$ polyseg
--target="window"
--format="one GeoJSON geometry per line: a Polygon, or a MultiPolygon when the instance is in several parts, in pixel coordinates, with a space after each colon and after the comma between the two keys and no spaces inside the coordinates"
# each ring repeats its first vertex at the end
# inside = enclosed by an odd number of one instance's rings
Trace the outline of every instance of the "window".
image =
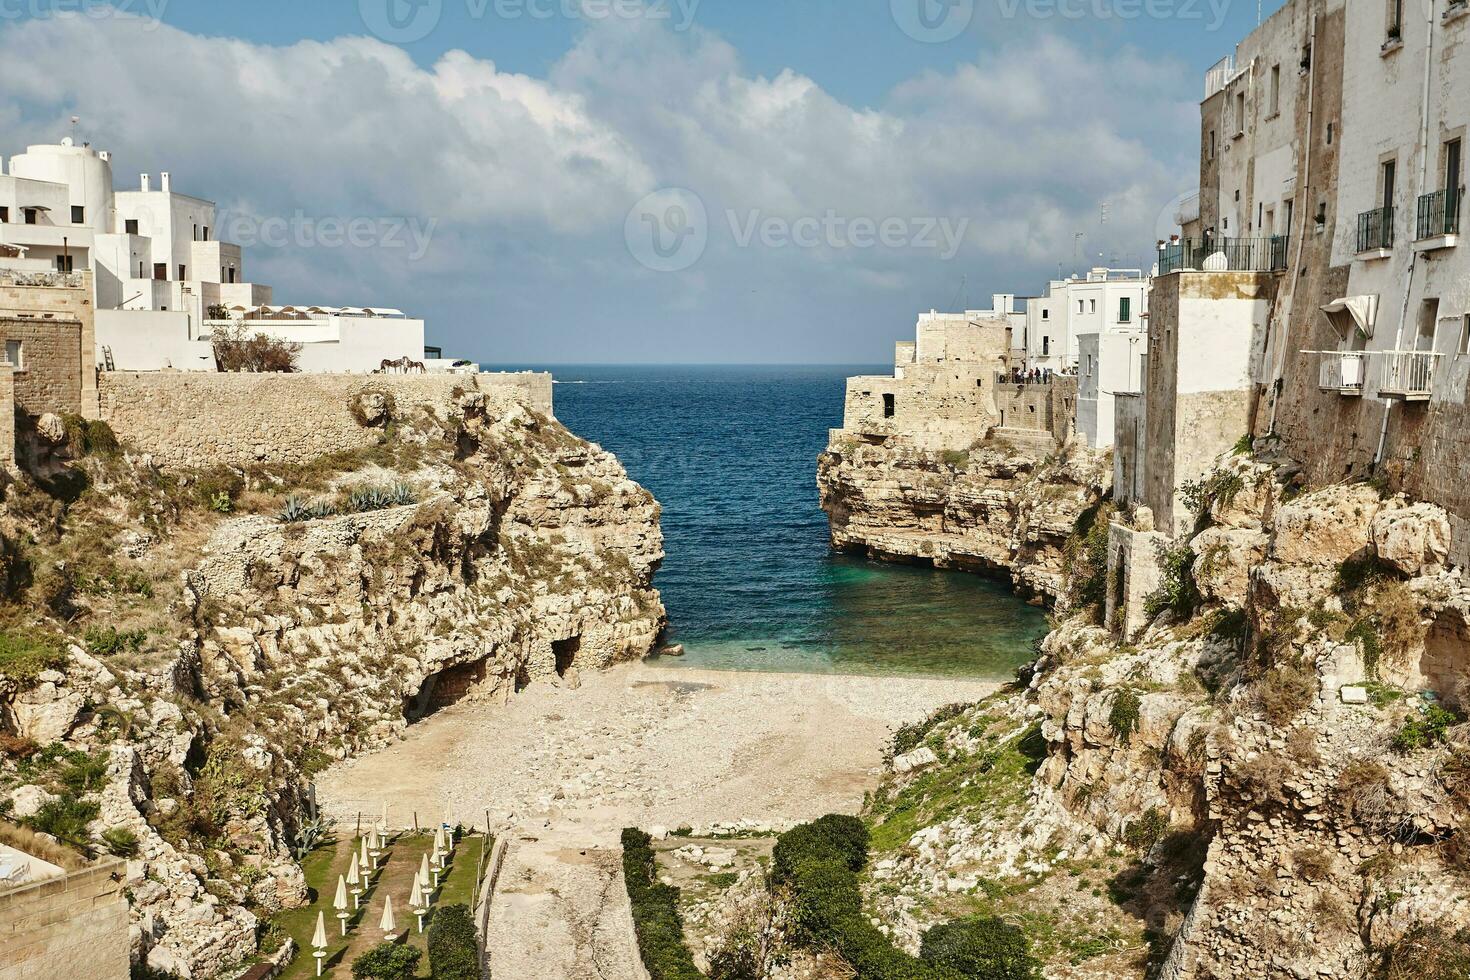
{"type": "Polygon", "coordinates": [[[158,281],[167,281],[167,263],[155,263],[154,268],[154,279],[158,281]]]}
{"type": "Polygon", "coordinates": [[[71,223],[76,225],[85,224],[85,207],[72,205],[71,210],[71,223]]]}
{"type": "Polygon", "coordinates": [[[1382,163],[1380,173],[1380,197],[1381,207],[1386,209],[1393,206],[1396,188],[1396,160],[1389,160],[1382,163]]]}
{"type": "Polygon", "coordinates": [[[1387,39],[1391,42],[1401,40],[1402,36],[1403,14],[1403,0],[1387,0],[1387,20],[1386,31],[1387,39]]]}
{"type": "Polygon", "coordinates": [[[1120,323],[1127,323],[1131,321],[1131,297],[1120,297],[1118,319],[1120,323]]]}
{"type": "Polygon", "coordinates": [[[1444,148],[1444,189],[1457,193],[1460,189],[1462,178],[1462,139],[1456,138],[1446,142],[1444,148]]]}
{"type": "Polygon", "coordinates": [[[1439,299],[1433,298],[1424,300],[1421,306],[1415,349],[1419,351],[1431,351],[1435,349],[1435,342],[1438,324],[1439,299]]]}
{"type": "Polygon", "coordinates": [[[126,234],[135,236],[139,234],[139,223],[137,219],[126,219],[124,223],[126,234]]]}
{"type": "Polygon", "coordinates": [[[199,241],[199,225],[196,223],[192,225],[192,241],[199,241]]]}
{"type": "Polygon", "coordinates": [[[204,226],[203,231],[203,235],[202,240],[206,242],[210,241],[210,230],[208,226],[204,226]]]}
{"type": "Polygon", "coordinates": [[[181,263],[178,267],[178,281],[187,281],[187,266],[181,263]]]}
{"type": "Polygon", "coordinates": [[[1042,341],[1042,356],[1049,356],[1050,352],[1050,336],[1043,336],[1042,341]]]}
{"type": "Polygon", "coordinates": [[[1461,317],[1461,332],[1457,349],[1457,353],[1462,355],[1466,354],[1470,354],[1470,314],[1466,314],[1461,317]]]}
{"type": "Polygon", "coordinates": [[[1281,69],[1279,64],[1272,67],[1270,79],[1270,114],[1274,116],[1280,113],[1281,79],[1281,69]]]}
{"type": "Polygon", "coordinates": [[[6,340],[5,345],[6,359],[15,370],[23,370],[23,345],[21,341],[17,340],[6,340]]]}
{"type": "Polygon", "coordinates": [[[1093,355],[1087,355],[1086,368],[1086,376],[1091,377],[1093,373],[1093,355]]]}
{"type": "Polygon", "coordinates": [[[1216,155],[1216,145],[1217,139],[1215,130],[1210,130],[1208,136],[1208,159],[1213,160],[1216,155]]]}
{"type": "Polygon", "coordinates": [[[1097,303],[1096,299],[1090,299],[1089,302],[1089,312],[1095,314],[1097,310],[1097,303]]]}
{"type": "Polygon", "coordinates": [[[38,213],[37,209],[31,208],[26,208],[23,213],[24,223],[28,225],[36,225],[38,222],[38,213]]]}
{"type": "Polygon", "coordinates": [[[1078,310],[1079,314],[1084,313],[1085,311],[1085,305],[1083,300],[1079,299],[1078,302],[1078,310]]]}
{"type": "Polygon", "coordinates": [[[0,223],[9,223],[9,208],[4,206],[0,206],[0,223]]]}
{"type": "Polygon", "coordinates": [[[884,412],[884,418],[894,418],[896,411],[896,399],[895,395],[891,393],[883,394],[884,412]]]}
{"type": "Polygon", "coordinates": [[[74,256],[67,254],[56,256],[56,263],[57,271],[61,273],[70,273],[74,271],[74,256]]]}
{"type": "Polygon", "coordinates": [[[1041,313],[1041,319],[1045,321],[1049,320],[1049,308],[1042,308],[1041,313]]]}
{"type": "Polygon", "coordinates": [[[1243,135],[1245,130],[1246,108],[1246,96],[1243,90],[1236,93],[1235,110],[1235,123],[1237,135],[1243,135]]]}

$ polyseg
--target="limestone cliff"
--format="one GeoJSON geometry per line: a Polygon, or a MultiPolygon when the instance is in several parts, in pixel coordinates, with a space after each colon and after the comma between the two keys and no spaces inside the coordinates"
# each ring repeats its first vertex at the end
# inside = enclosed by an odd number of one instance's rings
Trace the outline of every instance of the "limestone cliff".
{"type": "Polygon", "coordinates": [[[925,925],[967,912],[1002,915],[1025,926],[1054,977],[1463,977],[1470,962],[1470,883],[1463,838],[1470,825],[1470,735],[1463,724],[1470,594],[1458,569],[1446,567],[1449,524],[1442,511],[1357,484],[1301,493],[1290,467],[1236,457],[1191,492],[1201,520],[1196,534],[1160,555],[1160,581],[1145,629],[1129,644],[1101,625],[1097,610],[1078,612],[1052,632],[1026,682],[980,705],[952,710],[900,734],[889,774],[867,808],[881,852],[871,874],[873,905],[894,935],[913,945],[925,925]]]}
{"type": "Polygon", "coordinates": [[[1112,473],[1110,455],[1073,447],[1046,458],[1001,441],[979,442],[968,452],[941,453],[914,448],[896,437],[879,446],[838,432],[819,461],[818,480],[822,505],[829,518],[834,548],[863,552],[880,559],[929,561],[940,567],[1009,573],[1019,590],[1045,598],[1057,599],[1062,584],[1065,546],[1080,516],[1109,493],[1112,473]]]}
{"type": "Polygon", "coordinates": [[[415,720],[462,697],[508,697],[528,683],[577,684],[577,673],[647,653],[661,628],[664,611],[650,580],[662,556],[658,504],[606,453],[508,397],[474,391],[399,416],[390,398],[366,397],[353,413],[380,436],[369,445],[298,465],[172,470],[111,444],[104,427],[77,421],[69,436],[37,434],[28,469],[9,480],[1,520],[9,588],[0,687],[5,757],[0,766],[0,802],[15,820],[127,857],[136,958],[181,976],[215,976],[254,954],[264,915],[304,898],[304,882],[292,854],[318,833],[307,790],[310,775],[331,762],[394,740],[415,720]],[[70,798],[81,808],[72,822],[58,817],[70,798]]]}

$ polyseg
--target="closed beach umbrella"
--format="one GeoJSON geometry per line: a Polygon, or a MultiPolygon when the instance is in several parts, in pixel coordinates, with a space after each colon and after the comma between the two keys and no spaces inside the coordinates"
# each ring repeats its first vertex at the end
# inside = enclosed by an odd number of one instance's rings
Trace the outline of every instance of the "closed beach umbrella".
{"type": "Polygon", "coordinates": [[[360,839],[360,861],[365,875],[370,868],[368,838],[365,836],[360,839]]]}
{"type": "Polygon", "coordinates": [[[319,911],[318,918],[312,940],[312,945],[314,949],[313,955],[316,961],[316,975],[321,977],[323,959],[325,955],[325,948],[327,944],[323,912],[319,911]]]}
{"type": "Polygon", "coordinates": [[[358,897],[362,890],[359,868],[358,857],[354,849],[346,878],[346,883],[352,892],[354,910],[358,907],[358,897]]]}
{"type": "Polygon", "coordinates": [[[426,852],[421,858],[421,862],[417,877],[422,882],[425,887],[428,887],[430,880],[430,865],[429,856],[426,852]]]}
{"type": "Polygon", "coordinates": [[[391,937],[396,929],[396,920],[394,916],[391,895],[385,895],[384,911],[380,923],[380,927],[387,937],[391,937]]]}
{"type": "Polygon", "coordinates": [[[416,873],[409,896],[409,904],[417,919],[417,926],[419,933],[423,932],[423,916],[427,910],[427,906],[423,889],[420,881],[416,873]]]}
{"type": "Polygon", "coordinates": [[[336,911],[336,917],[339,918],[341,932],[345,937],[345,924],[348,917],[347,904],[348,903],[346,882],[344,877],[340,875],[334,899],[334,907],[336,911]]]}
{"type": "Polygon", "coordinates": [[[436,828],[433,844],[436,851],[442,851],[446,849],[444,828],[442,824],[436,828]]]}

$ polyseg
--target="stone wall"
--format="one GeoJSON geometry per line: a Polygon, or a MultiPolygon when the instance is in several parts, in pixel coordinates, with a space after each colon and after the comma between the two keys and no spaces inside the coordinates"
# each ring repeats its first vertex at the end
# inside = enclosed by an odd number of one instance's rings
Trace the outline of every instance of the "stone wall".
{"type": "Polygon", "coordinates": [[[400,415],[431,407],[442,413],[458,392],[485,392],[492,414],[518,400],[546,413],[550,411],[550,375],[345,375],[104,372],[100,379],[101,414],[122,441],[166,464],[192,466],[278,464],[302,464],[336,451],[366,447],[379,439],[380,430],[362,425],[353,414],[353,404],[364,394],[390,395],[400,415]]]}
{"type": "MultiPolygon", "coordinates": [[[[1164,534],[1151,530],[1139,530],[1114,522],[1109,527],[1108,552],[1108,592],[1106,600],[1105,621],[1124,642],[1129,642],[1148,625],[1147,600],[1158,589],[1161,579],[1159,556],[1168,545],[1164,534]]],[[[1151,524],[1152,518],[1149,514],[1145,523],[1151,524]]]]}
{"type": "Polygon", "coordinates": [[[127,903],[123,894],[123,861],[111,862],[0,894],[0,980],[58,980],[62,978],[86,978],[90,980],[125,980],[129,975],[129,928],[127,903]]]}
{"type": "MultiPolygon", "coordinates": [[[[63,401],[78,407],[66,409],[94,419],[97,413],[95,346],[95,315],[91,273],[30,273],[0,269],[0,315],[17,314],[49,316],[76,322],[75,343],[70,337],[54,338],[42,335],[44,342],[33,352],[28,345],[25,352],[28,370],[45,370],[49,375],[53,367],[57,374],[76,379],[76,395],[67,392],[63,401]]],[[[21,378],[17,376],[17,396],[21,396],[21,378]]],[[[43,406],[38,411],[56,411],[53,407],[43,406]]]]}
{"type": "Polygon", "coordinates": [[[21,345],[21,362],[14,371],[14,407],[36,416],[49,412],[60,414],[79,414],[82,409],[82,374],[80,361],[82,324],[75,319],[45,319],[37,317],[16,317],[0,315],[0,343],[18,341],[21,345]]]}

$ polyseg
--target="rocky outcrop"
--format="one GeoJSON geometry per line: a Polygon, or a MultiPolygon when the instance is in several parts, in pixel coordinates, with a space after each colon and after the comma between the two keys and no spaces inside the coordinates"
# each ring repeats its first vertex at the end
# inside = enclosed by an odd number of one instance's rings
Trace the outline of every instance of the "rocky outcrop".
{"type": "MultiPolygon", "coordinates": [[[[104,831],[124,830],[137,839],[127,865],[136,958],[181,977],[214,976],[253,953],[264,916],[305,900],[305,885],[292,852],[316,839],[309,776],[331,762],[384,745],[428,713],[462,698],[506,698],[527,684],[577,685],[579,672],[642,656],[652,648],[665,614],[650,580],[662,557],[658,504],[609,455],[531,409],[459,393],[436,410],[395,418],[378,444],[301,467],[256,471],[159,471],[150,458],[124,455],[80,462],[96,491],[77,503],[69,521],[108,529],[113,574],[137,585],[127,596],[102,589],[84,599],[59,658],[38,673],[0,677],[0,719],[12,744],[31,752],[52,742],[105,761],[106,777],[84,795],[98,810],[87,831],[95,847],[104,831]],[[136,622],[149,609],[158,609],[149,629],[106,632],[106,624],[136,622]]],[[[0,770],[19,817],[58,770],[11,759],[0,770]]],[[[39,492],[21,482],[7,490],[7,532],[33,521],[39,492]]],[[[64,552],[74,531],[63,530],[54,549],[64,552]]]]}
{"type": "Polygon", "coordinates": [[[1111,485],[1111,456],[1075,446],[1046,459],[1003,442],[977,443],[968,453],[940,453],[912,448],[896,437],[879,446],[838,432],[819,461],[818,481],[823,509],[828,513],[834,549],[862,552],[882,560],[931,562],[937,567],[1008,574],[1020,591],[1049,599],[1058,597],[1063,577],[1065,547],[1081,515],[1106,495],[1111,485]]]}
{"type": "Polygon", "coordinates": [[[1187,543],[1194,561],[1174,563],[1170,575],[1191,575],[1199,591],[1187,616],[1171,603],[1128,645],[1082,612],[1052,631],[1027,685],[960,713],[948,712],[922,733],[924,750],[905,749],[868,805],[876,839],[887,849],[873,869],[871,899],[886,929],[912,946],[927,926],[967,907],[1024,920],[1056,977],[1311,977],[1428,976],[1470,955],[1470,882],[1462,855],[1470,820],[1470,741],[1464,726],[1470,593],[1458,569],[1447,568],[1448,523],[1442,511],[1357,484],[1295,495],[1266,463],[1237,458],[1207,483],[1199,501],[1204,525],[1187,543]],[[1029,735],[1038,745],[1019,769],[1008,748],[1029,735]],[[935,757],[925,768],[909,765],[917,750],[935,757]]]}

